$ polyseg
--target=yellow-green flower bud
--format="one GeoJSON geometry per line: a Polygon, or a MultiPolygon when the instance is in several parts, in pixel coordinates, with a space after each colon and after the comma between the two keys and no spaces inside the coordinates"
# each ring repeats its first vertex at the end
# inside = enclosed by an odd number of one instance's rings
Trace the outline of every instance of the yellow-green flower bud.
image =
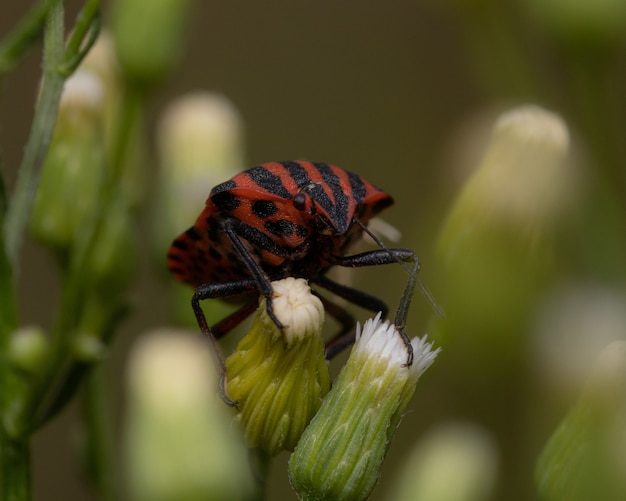
{"type": "Polygon", "coordinates": [[[39,186],[32,213],[30,227],[33,234],[40,242],[54,249],[62,255],[72,247],[85,229],[85,224],[93,224],[93,216],[97,207],[104,166],[103,121],[102,114],[103,93],[100,81],[94,74],[84,71],[79,71],[66,81],[60,104],[58,117],[48,154],[45,161],[39,186]]]}
{"type": "Polygon", "coordinates": [[[14,332],[10,338],[8,349],[7,357],[13,367],[26,374],[34,374],[40,369],[46,355],[48,348],[48,343],[45,334],[40,328],[31,326],[21,328],[14,332]]]}
{"type": "Polygon", "coordinates": [[[433,362],[440,349],[432,351],[432,344],[426,343],[426,337],[412,340],[415,358],[411,367],[406,366],[407,349],[398,331],[387,321],[381,323],[380,314],[375,318],[366,321],[362,330],[357,327],[357,339],[349,359],[317,413],[305,431],[289,461],[289,472],[292,485],[302,500],[364,500],[370,495],[377,482],[381,466],[397,426],[408,403],[414,392],[418,378],[433,362]]]}
{"type": "Polygon", "coordinates": [[[496,479],[497,455],[495,443],[485,432],[471,425],[456,423],[442,426],[436,429],[419,442],[403,465],[399,480],[394,486],[394,492],[390,498],[394,501],[486,501],[491,499],[496,479]]]}
{"type": "Polygon", "coordinates": [[[626,498],[626,341],[615,341],[606,347],[595,362],[590,376],[579,400],[554,433],[540,456],[535,473],[536,483],[542,501],[555,501],[560,500],[583,501],[591,499],[601,499],[605,501],[618,501],[626,498]]]}
{"type": "Polygon", "coordinates": [[[112,30],[114,34],[119,61],[128,78],[138,86],[151,86],[161,80],[175,65],[182,53],[186,30],[186,22],[191,2],[187,0],[117,0],[112,7],[112,30]]]}
{"type": "Polygon", "coordinates": [[[274,455],[283,450],[292,450],[306,427],[319,408],[323,398],[329,388],[329,376],[324,354],[324,345],[321,335],[324,317],[324,310],[321,301],[313,295],[306,281],[290,277],[273,283],[273,312],[285,328],[279,330],[267,314],[265,300],[261,300],[258,312],[250,331],[239,343],[235,351],[227,360],[228,394],[237,404],[239,411],[238,417],[244,428],[249,447],[258,448],[268,455],[274,455]]]}
{"type": "Polygon", "coordinates": [[[126,425],[126,453],[132,499],[140,501],[171,501],[175,500],[196,501],[225,501],[249,499],[252,483],[248,470],[245,448],[231,425],[228,411],[215,395],[216,373],[210,353],[202,339],[179,331],[163,330],[139,340],[132,353],[128,377],[129,404],[126,425]]]}

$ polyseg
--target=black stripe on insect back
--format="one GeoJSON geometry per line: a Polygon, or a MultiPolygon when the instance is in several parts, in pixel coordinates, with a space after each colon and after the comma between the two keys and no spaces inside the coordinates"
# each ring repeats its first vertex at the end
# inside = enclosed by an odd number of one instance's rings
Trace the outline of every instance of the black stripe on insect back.
{"type": "Polygon", "coordinates": [[[285,187],[282,182],[281,178],[262,166],[255,166],[244,173],[257,185],[273,195],[286,199],[291,199],[292,195],[285,187]]]}
{"type": "Polygon", "coordinates": [[[298,187],[303,188],[311,184],[311,180],[306,170],[302,165],[297,162],[291,161],[281,162],[281,165],[286,168],[294,182],[298,187]]]}
{"type": "Polygon", "coordinates": [[[349,223],[347,213],[348,213],[349,201],[344,189],[342,188],[340,180],[327,163],[314,163],[315,167],[317,168],[326,184],[331,188],[335,201],[333,209],[329,213],[333,218],[333,222],[340,231],[345,231],[349,223]]]}
{"type": "Polygon", "coordinates": [[[357,205],[361,203],[365,196],[366,192],[365,186],[363,182],[361,177],[356,174],[347,171],[352,191],[352,196],[357,205]]]}

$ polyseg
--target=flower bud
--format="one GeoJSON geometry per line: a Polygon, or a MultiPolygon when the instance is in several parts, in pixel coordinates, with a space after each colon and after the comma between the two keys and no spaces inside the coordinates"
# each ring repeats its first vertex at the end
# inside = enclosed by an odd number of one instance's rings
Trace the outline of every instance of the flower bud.
{"type": "Polygon", "coordinates": [[[105,119],[107,124],[107,136],[113,137],[112,128],[117,117],[117,107],[121,98],[122,91],[121,70],[115,54],[115,50],[114,41],[110,33],[106,30],[102,30],[99,35],[95,43],[82,61],[79,67],[79,71],[85,70],[97,76],[103,86],[105,119]]]}
{"type": "Polygon", "coordinates": [[[99,79],[92,73],[85,71],[78,71],[66,81],[60,104],[58,117],[48,154],[45,161],[37,194],[33,208],[30,227],[33,234],[40,242],[54,249],[62,255],[72,247],[85,229],[86,222],[92,223],[97,207],[104,166],[103,121],[102,114],[103,90],[99,79]]]}
{"type": "Polygon", "coordinates": [[[362,330],[357,326],[357,339],[349,359],[317,413],[305,431],[289,461],[289,472],[292,485],[302,500],[364,500],[370,495],[376,484],[382,463],[403,413],[414,392],[418,378],[432,363],[440,349],[432,351],[432,344],[426,343],[426,337],[412,340],[415,358],[411,367],[406,366],[407,349],[398,331],[387,321],[381,322],[380,315],[365,322],[362,330]]]}
{"type": "Polygon", "coordinates": [[[107,349],[103,341],[95,335],[86,333],[82,333],[75,336],[72,340],[75,357],[79,360],[90,363],[101,361],[104,357],[107,349]]]}
{"type": "Polygon", "coordinates": [[[329,376],[324,354],[324,345],[321,335],[325,311],[319,298],[313,295],[305,280],[290,277],[273,283],[273,312],[285,328],[279,329],[267,314],[265,299],[261,299],[259,309],[250,331],[238,344],[235,351],[227,360],[228,394],[237,404],[239,411],[238,418],[243,424],[247,441],[250,447],[260,449],[268,455],[274,455],[283,450],[293,450],[304,429],[320,407],[322,399],[329,389],[329,376]]]}
{"type": "Polygon", "coordinates": [[[112,7],[112,28],[115,38],[118,57],[125,73],[130,80],[140,86],[151,86],[161,80],[171,70],[182,54],[184,38],[186,33],[186,22],[190,5],[189,0],[117,0],[112,7]]]}
{"type": "Polygon", "coordinates": [[[236,500],[249,499],[252,483],[248,471],[245,449],[231,426],[227,410],[213,392],[216,383],[215,370],[210,353],[202,339],[181,332],[164,330],[152,334],[139,341],[132,352],[127,383],[129,394],[129,405],[126,423],[126,453],[132,498],[142,501],[197,500],[236,500]]]}
{"type": "Polygon", "coordinates": [[[45,334],[40,328],[31,326],[21,328],[14,332],[10,339],[7,356],[12,366],[21,372],[28,374],[34,374],[39,370],[45,358],[48,347],[48,343],[45,334]]]}
{"type": "Polygon", "coordinates": [[[554,433],[540,456],[535,473],[536,483],[541,499],[547,501],[567,499],[574,501],[593,499],[607,501],[626,500],[626,341],[615,341],[607,346],[597,359],[579,400],[554,433]]]}

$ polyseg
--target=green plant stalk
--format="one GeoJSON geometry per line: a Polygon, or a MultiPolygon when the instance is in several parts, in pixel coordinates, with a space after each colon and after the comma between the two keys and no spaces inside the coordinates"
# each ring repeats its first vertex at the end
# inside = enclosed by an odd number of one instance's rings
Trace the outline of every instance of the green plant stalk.
{"type": "Polygon", "coordinates": [[[253,454],[255,478],[255,489],[249,500],[252,501],[267,501],[267,483],[269,478],[271,465],[272,465],[272,458],[261,450],[257,449],[254,449],[250,451],[253,454]]]}
{"type": "Polygon", "coordinates": [[[32,127],[20,168],[14,194],[8,207],[5,226],[5,243],[6,253],[15,271],[17,269],[18,255],[24,232],[34,200],[43,164],[50,142],[56,121],[58,108],[65,80],[74,71],[97,37],[99,26],[99,8],[100,0],[88,0],[78,17],[75,33],[70,40],[70,44],[65,51],[64,38],[63,7],[62,3],[54,4],[50,9],[44,37],[43,79],[40,96],[36,109],[32,127]],[[90,37],[85,41],[86,36],[90,37]]]}
{"type": "Polygon", "coordinates": [[[8,439],[3,429],[1,433],[2,443],[1,453],[2,455],[2,464],[0,496],[3,501],[27,501],[31,499],[30,447],[28,440],[24,441],[15,441],[8,439]]]}
{"type": "MultiPolygon", "coordinates": [[[[63,4],[51,9],[44,40],[44,65],[42,89],[26,150],[19,172],[14,195],[9,205],[4,229],[6,254],[13,269],[17,269],[19,248],[34,199],[42,167],[54,127],[63,86],[67,74],[60,70],[63,63],[80,61],[93,42],[93,31],[97,33],[99,0],[89,0],[78,16],[77,26],[72,37],[73,44],[64,50],[63,4]],[[83,39],[90,34],[90,38],[84,43],[83,39]]],[[[80,315],[82,291],[79,277],[75,274],[65,281],[61,301],[61,317],[57,326],[51,353],[37,380],[28,395],[12,395],[22,401],[13,420],[13,432],[23,436],[31,431],[42,418],[35,412],[37,407],[47,400],[46,395],[62,366],[69,365],[68,375],[75,372],[71,360],[65,365],[65,350],[68,338],[80,315]]]]}
{"type": "MultiPolygon", "coordinates": [[[[10,337],[17,324],[17,311],[13,278],[18,259],[19,249],[36,191],[43,161],[46,155],[54,127],[64,82],[87,52],[97,37],[99,22],[98,12],[99,0],[89,0],[79,15],[71,48],[64,50],[64,11],[62,2],[49,0],[41,4],[46,13],[44,41],[43,80],[31,131],[19,171],[14,195],[7,208],[6,219],[1,229],[4,236],[0,259],[0,311],[2,319],[0,323],[0,348],[5,348],[10,341],[10,337]]],[[[28,435],[32,429],[35,406],[30,406],[42,392],[34,391],[27,395],[6,364],[1,364],[0,369],[0,381],[4,390],[0,401],[3,421],[0,433],[2,461],[2,499],[19,500],[30,500],[30,455],[28,435]]],[[[35,27],[42,11],[35,9],[3,47],[4,51],[0,56],[8,54],[14,56],[24,53],[27,43],[33,39],[35,27]]],[[[42,371],[41,376],[54,375],[65,361],[56,358],[42,371]]],[[[49,388],[50,384],[41,378],[40,390],[49,388]]],[[[71,364],[66,374],[74,374],[77,364],[71,364]]]]}
{"type": "MultiPolygon", "coordinates": [[[[30,479],[29,463],[30,459],[28,443],[23,441],[13,441],[8,435],[3,422],[10,405],[11,397],[22,389],[19,381],[6,360],[0,357],[0,415],[3,419],[0,423],[0,499],[16,501],[29,499],[30,479]]],[[[11,336],[17,326],[16,305],[10,265],[2,248],[0,252],[0,353],[7,353],[11,336]]],[[[0,220],[0,230],[2,225],[0,220]]]]}
{"type": "MultiPolygon", "coordinates": [[[[25,224],[34,197],[38,176],[37,167],[42,165],[56,119],[56,114],[63,86],[64,79],[56,74],[55,69],[64,54],[64,9],[62,3],[58,2],[51,6],[47,16],[44,37],[44,80],[31,132],[20,169],[15,195],[9,206],[3,228],[5,236],[5,247],[2,253],[7,262],[2,265],[10,271],[16,270],[15,263],[25,224]]],[[[19,395],[21,388],[6,363],[1,366],[0,379],[10,384],[3,386],[2,416],[3,424],[1,433],[2,493],[4,499],[14,501],[29,500],[31,496],[30,469],[30,450],[28,437],[9,438],[6,423],[11,404],[19,395]]],[[[16,318],[16,307],[13,284],[6,283],[14,273],[3,273],[3,295],[9,295],[9,306],[13,311],[9,318],[16,318]]],[[[8,343],[11,333],[3,327],[2,344],[8,343]]]]}
{"type": "Polygon", "coordinates": [[[102,501],[114,501],[119,498],[116,486],[114,466],[115,462],[115,457],[113,449],[113,436],[111,419],[110,404],[107,393],[108,389],[108,376],[104,364],[100,364],[87,375],[81,394],[81,403],[84,417],[85,437],[84,463],[87,477],[98,494],[98,498],[102,501]]]}
{"type": "Polygon", "coordinates": [[[100,0],[87,0],[80,12],[78,16],[72,33],[67,43],[64,60],[58,68],[60,73],[68,78],[75,70],[97,39],[100,31],[100,0]]]}
{"type": "Polygon", "coordinates": [[[46,155],[56,120],[58,107],[65,79],[57,70],[58,65],[62,62],[64,55],[64,38],[63,5],[59,3],[50,9],[44,37],[43,79],[40,97],[36,108],[30,135],[25,150],[24,156],[20,165],[14,194],[10,202],[6,216],[5,227],[5,250],[14,271],[17,269],[18,254],[24,231],[34,199],[43,161],[46,155]]]}
{"type": "Polygon", "coordinates": [[[43,30],[50,11],[55,5],[61,3],[61,0],[40,0],[20,22],[14,29],[0,44],[0,80],[15,67],[22,59],[33,44],[40,36],[43,30]]]}

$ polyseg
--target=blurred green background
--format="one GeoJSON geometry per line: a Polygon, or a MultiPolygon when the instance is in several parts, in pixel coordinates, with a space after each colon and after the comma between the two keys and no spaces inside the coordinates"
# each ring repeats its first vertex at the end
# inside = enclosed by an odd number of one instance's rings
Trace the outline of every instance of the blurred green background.
{"type": "MultiPolygon", "coordinates": [[[[479,165],[494,121],[500,112],[521,104],[536,103],[563,116],[570,129],[575,163],[585,186],[563,237],[559,233],[554,257],[558,270],[540,292],[548,294],[566,282],[579,281],[623,294],[626,271],[626,190],[626,8],[620,0],[594,2],[551,0],[477,1],[272,1],[266,2],[194,2],[185,51],[177,68],[150,97],[144,126],[152,147],[148,163],[147,201],[139,237],[144,239],[142,265],[132,291],[134,312],[118,334],[111,359],[118,413],[123,405],[122,382],[126,353],[134,338],[149,329],[167,324],[167,288],[150,261],[149,228],[156,198],[155,124],[167,101],[188,91],[209,90],[225,94],[239,110],[244,121],[247,164],[302,158],[333,163],[363,176],[392,194],[396,202],[384,218],[402,231],[401,245],[414,248],[423,262],[422,278],[447,311],[445,288],[436,271],[435,243],[454,198],[469,175],[479,165]]],[[[499,354],[465,339],[462,350],[451,343],[425,377],[394,442],[373,499],[381,499],[412,445],[432,426],[452,420],[468,420],[492,432],[500,450],[499,480],[494,499],[533,500],[532,478],[535,459],[571,401],[555,401],[529,359],[520,353],[518,379],[487,367],[499,354]]],[[[78,473],[73,451],[80,435],[71,408],[36,435],[34,457],[35,500],[91,499],[78,473]]],[[[35,50],[5,81],[0,103],[0,145],[11,185],[28,133],[38,86],[41,53],[35,50]]],[[[57,278],[51,257],[29,242],[24,249],[20,279],[20,298],[23,323],[49,325],[56,303],[57,278]]],[[[402,270],[360,270],[356,278],[358,286],[393,302],[399,295],[402,270]]],[[[417,295],[409,323],[410,335],[421,335],[428,328],[433,312],[423,298],[417,295]]],[[[286,482],[285,454],[275,464],[269,499],[293,499],[286,482]]],[[[22,2],[4,2],[0,9],[0,34],[6,33],[27,10],[22,2]]],[[[513,341],[516,349],[525,350],[531,342],[529,331],[513,341]]],[[[72,19],[80,2],[69,1],[67,19],[72,19]]]]}

